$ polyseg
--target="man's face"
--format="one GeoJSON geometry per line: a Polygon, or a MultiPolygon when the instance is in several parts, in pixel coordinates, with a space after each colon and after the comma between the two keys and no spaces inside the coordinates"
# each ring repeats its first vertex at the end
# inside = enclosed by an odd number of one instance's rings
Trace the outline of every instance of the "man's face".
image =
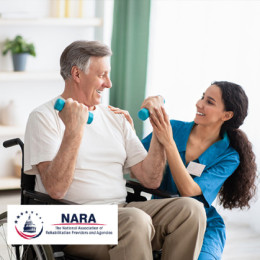
{"type": "Polygon", "coordinates": [[[110,57],[91,57],[90,64],[87,73],[80,71],[80,81],[79,85],[81,94],[83,99],[84,99],[84,104],[88,106],[90,110],[94,109],[94,106],[99,104],[101,103],[101,99],[102,93],[103,92],[105,88],[111,88],[112,84],[109,77],[110,69],[110,57]]]}

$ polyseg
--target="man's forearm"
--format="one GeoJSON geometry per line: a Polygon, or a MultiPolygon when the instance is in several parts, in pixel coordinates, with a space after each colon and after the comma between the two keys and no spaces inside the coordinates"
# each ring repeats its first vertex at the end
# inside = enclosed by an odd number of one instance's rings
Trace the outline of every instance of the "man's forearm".
{"type": "Polygon", "coordinates": [[[145,159],[142,164],[143,171],[144,173],[143,178],[143,185],[148,186],[151,188],[158,188],[161,182],[165,165],[166,161],[166,156],[164,148],[159,142],[155,134],[153,134],[150,146],[147,157],[145,159]]]}
{"type": "Polygon", "coordinates": [[[50,196],[56,199],[60,199],[64,197],[73,179],[76,162],[80,145],[82,139],[83,133],[79,133],[76,135],[74,135],[65,130],[63,139],[59,150],[53,161],[44,163],[38,165],[38,169],[44,186],[46,190],[50,196]]]}

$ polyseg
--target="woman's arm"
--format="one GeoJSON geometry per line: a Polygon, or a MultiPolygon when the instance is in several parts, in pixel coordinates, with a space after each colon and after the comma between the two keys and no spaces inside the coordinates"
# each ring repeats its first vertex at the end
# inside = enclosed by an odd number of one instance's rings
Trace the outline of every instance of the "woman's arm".
{"type": "Polygon", "coordinates": [[[167,114],[165,110],[162,106],[160,110],[155,107],[155,114],[157,115],[151,114],[150,121],[153,127],[154,132],[156,135],[159,141],[164,147],[169,166],[174,180],[177,187],[182,197],[183,196],[197,196],[202,194],[201,188],[199,186],[192,178],[188,172],[184,164],[183,163],[173,137],[172,128],[167,114]]]}

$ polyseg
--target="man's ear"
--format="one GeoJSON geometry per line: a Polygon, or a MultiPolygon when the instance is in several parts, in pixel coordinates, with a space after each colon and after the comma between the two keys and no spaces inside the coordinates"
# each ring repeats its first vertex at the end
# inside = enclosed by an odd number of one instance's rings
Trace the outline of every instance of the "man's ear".
{"type": "Polygon", "coordinates": [[[71,70],[71,73],[72,77],[74,80],[75,81],[78,83],[79,83],[80,77],[80,72],[78,67],[77,66],[73,66],[71,70]]]}
{"type": "Polygon", "coordinates": [[[227,121],[229,120],[233,117],[234,113],[233,111],[225,111],[224,114],[224,119],[222,120],[227,121]]]}

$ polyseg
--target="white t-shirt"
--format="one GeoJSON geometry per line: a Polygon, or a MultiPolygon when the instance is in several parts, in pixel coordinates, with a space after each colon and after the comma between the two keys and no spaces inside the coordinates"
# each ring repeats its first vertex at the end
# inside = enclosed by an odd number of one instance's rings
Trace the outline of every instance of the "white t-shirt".
{"type": "MultiPolygon", "coordinates": [[[[82,204],[118,204],[125,202],[126,194],[125,181],[123,177],[123,173],[128,173],[130,167],[140,162],[146,157],[147,153],[140,141],[123,115],[116,115],[103,105],[98,105],[93,113],[95,118],[90,125],[86,125],[84,135],[80,147],[75,170],[73,181],[64,198],[82,204]]],[[[46,193],[40,178],[36,165],[45,161],[52,161],[58,152],[63,136],[65,127],[56,110],[54,110],[54,104],[58,97],[35,109],[30,115],[27,124],[25,136],[25,147],[24,169],[27,174],[36,174],[36,190],[46,193]]]]}

